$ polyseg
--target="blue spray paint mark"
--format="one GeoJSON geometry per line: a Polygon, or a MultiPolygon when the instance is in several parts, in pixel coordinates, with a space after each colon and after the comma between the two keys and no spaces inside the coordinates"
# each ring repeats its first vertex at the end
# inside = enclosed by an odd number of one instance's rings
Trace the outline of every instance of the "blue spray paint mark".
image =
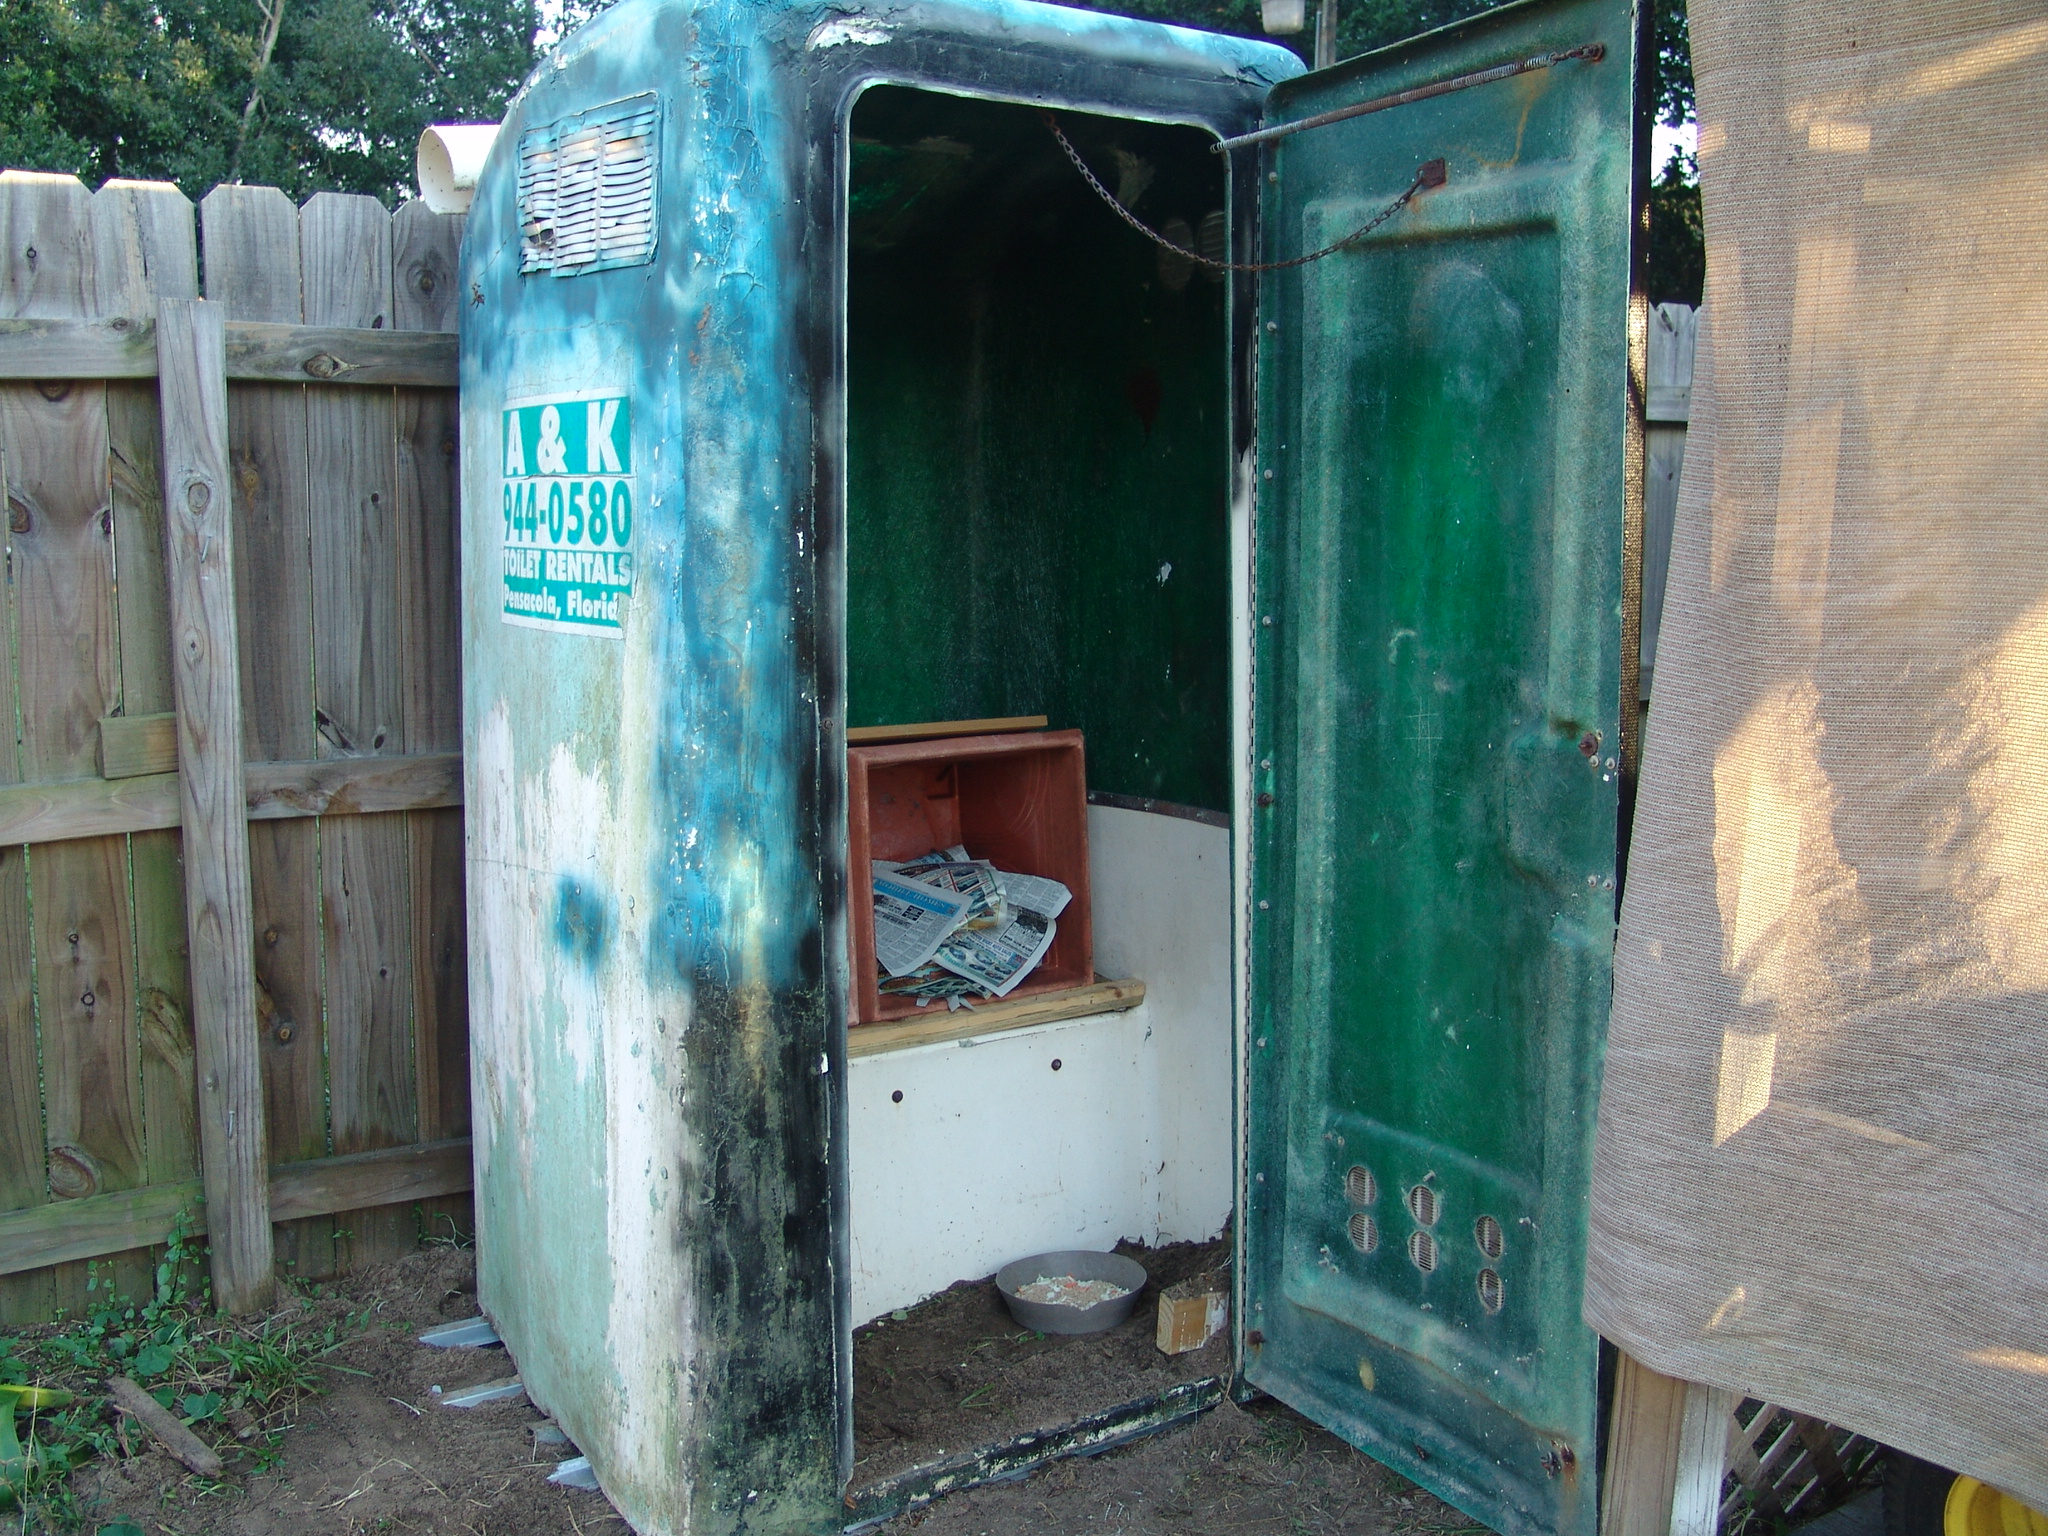
{"type": "Polygon", "coordinates": [[[609,903],[601,893],[572,877],[563,876],[558,879],[554,931],[556,944],[588,971],[594,971],[604,955],[613,925],[609,903]]]}

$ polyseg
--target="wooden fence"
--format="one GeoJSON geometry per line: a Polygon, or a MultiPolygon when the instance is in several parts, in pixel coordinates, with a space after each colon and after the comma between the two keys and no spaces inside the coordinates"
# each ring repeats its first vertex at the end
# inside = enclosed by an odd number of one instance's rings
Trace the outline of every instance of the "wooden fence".
{"type": "Polygon", "coordinates": [[[1650,314],[1647,377],[1640,695],[1645,703],[1651,698],[1657,646],[1689,417],[1698,312],[1688,305],[1666,304],[1653,307],[1650,314]]]}
{"type": "Polygon", "coordinates": [[[1,683],[14,727],[0,782],[0,1315],[24,1322],[83,1305],[88,1264],[134,1295],[148,1291],[150,1250],[186,1209],[214,1229],[216,1280],[231,1301],[260,1302],[272,1248],[287,1272],[318,1277],[467,1225],[469,1127],[462,877],[455,357],[460,219],[328,193],[297,209],[276,189],[220,186],[196,210],[170,185],[115,181],[91,194],[72,177],[0,175],[0,469],[8,510],[1,683]],[[222,1277],[222,1239],[234,1222],[232,1272],[222,1277]]]}

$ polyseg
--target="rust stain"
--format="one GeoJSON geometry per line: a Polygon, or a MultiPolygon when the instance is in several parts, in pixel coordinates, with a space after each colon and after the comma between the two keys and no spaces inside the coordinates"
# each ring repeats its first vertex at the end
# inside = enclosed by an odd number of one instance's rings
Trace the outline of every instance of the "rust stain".
{"type": "Polygon", "coordinates": [[[1522,98],[1515,129],[1513,149],[1506,160],[1493,160],[1475,151],[1469,151],[1478,164],[1490,170],[1505,170],[1513,168],[1520,163],[1530,116],[1536,103],[1548,89],[1552,72],[1548,70],[1535,70],[1515,77],[1506,83],[1522,98]]]}

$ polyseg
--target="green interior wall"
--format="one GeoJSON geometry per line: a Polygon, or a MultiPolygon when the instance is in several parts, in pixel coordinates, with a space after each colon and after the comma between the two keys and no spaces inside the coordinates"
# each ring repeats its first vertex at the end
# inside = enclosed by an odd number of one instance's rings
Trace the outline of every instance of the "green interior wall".
{"type": "MultiPolygon", "coordinates": [[[[1229,806],[1227,343],[1222,284],[1167,261],[1086,188],[1034,109],[883,87],[865,93],[854,109],[849,234],[847,725],[1039,714],[1086,733],[1090,788],[1222,810],[1229,806]]],[[[1155,227],[1177,217],[1193,229],[1223,204],[1223,164],[1198,130],[1071,116],[1063,125],[1098,174],[1155,227]]]]}

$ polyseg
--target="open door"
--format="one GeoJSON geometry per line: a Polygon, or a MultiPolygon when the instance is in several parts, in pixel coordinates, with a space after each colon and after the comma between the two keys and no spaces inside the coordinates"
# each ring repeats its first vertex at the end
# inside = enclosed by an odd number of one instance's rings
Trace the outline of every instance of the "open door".
{"type": "Polygon", "coordinates": [[[1536,0],[1277,87],[1267,121],[1277,127],[1515,63],[1523,69],[1276,137],[1259,148],[1263,261],[1283,261],[1337,242],[1395,199],[1426,161],[1445,160],[1448,177],[1340,254],[1262,278],[1253,591],[1249,963],[1241,1335],[1243,1375],[1501,1532],[1595,1531],[1599,1341],[1580,1319],[1588,1176],[1613,952],[1624,701],[1634,694],[1624,572],[1633,527],[1630,322],[1639,18],[1627,0],[1536,0]]]}

